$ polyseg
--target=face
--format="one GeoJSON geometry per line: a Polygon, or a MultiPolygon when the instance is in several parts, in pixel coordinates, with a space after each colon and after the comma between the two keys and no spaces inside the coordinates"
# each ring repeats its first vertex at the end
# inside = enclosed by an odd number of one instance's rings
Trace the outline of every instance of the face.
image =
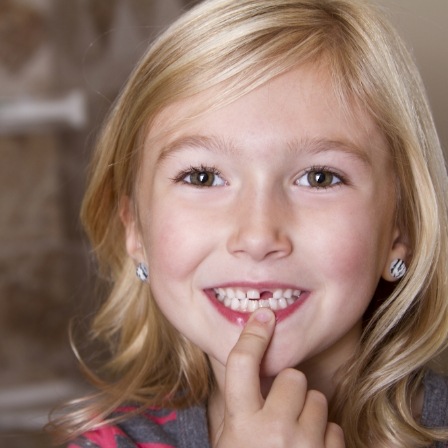
{"type": "Polygon", "coordinates": [[[348,357],[359,338],[361,318],[373,295],[380,277],[396,251],[397,231],[394,226],[394,175],[386,143],[370,118],[360,110],[347,116],[333,94],[325,72],[304,66],[280,76],[229,105],[179,123],[214,93],[207,92],[164,109],[149,133],[142,162],[136,197],[140,226],[128,226],[128,250],[135,259],[149,263],[152,292],[161,310],[176,328],[207,354],[218,376],[252,309],[268,305],[276,311],[278,322],[262,366],[263,376],[271,376],[290,366],[320,369],[336,368],[348,357]],[[176,124],[174,133],[159,133],[176,124]]]}

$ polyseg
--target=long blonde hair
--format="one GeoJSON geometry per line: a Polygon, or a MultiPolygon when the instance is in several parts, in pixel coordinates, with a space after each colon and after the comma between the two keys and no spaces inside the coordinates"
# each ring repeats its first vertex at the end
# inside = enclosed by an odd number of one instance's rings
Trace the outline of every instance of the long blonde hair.
{"type": "Polygon", "coordinates": [[[111,356],[103,371],[106,380],[94,379],[102,390],[93,400],[82,402],[60,425],[68,435],[73,436],[102,424],[114,408],[125,401],[132,400],[148,405],[181,407],[205,401],[214,382],[205,355],[174,330],[158,309],[148,288],[135,280],[134,267],[125,250],[124,229],[119,216],[120,200],[125,196],[133,197],[143,139],[157,114],[169,104],[214,87],[220,93],[214,104],[204,105],[204,111],[235,99],[299,64],[310,62],[325,64],[331,76],[335,91],[349,112],[353,100],[362,105],[373,118],[388,141],[398,183],[397,219],[413,252],[407,275],[387,297],[382,297],[366,324],[359,350],[343,373],[332,407],[332,417],[343,426],[348,447],[383,446],[426,446],[433,440],[447,437],[447,431],[424,428],[413,418],[410,401],[420,386],[425,365],[445,348],[448,334],[447,283],[447,207],[448,188],[443,156],[417,69],[399,37],[380,13],[360,0],[207,0],[186,13],[153,43],[134,71],[111,111],[98,143],[93,161],[90,182],[82,209],[82,218],[103,274],[110,280],[111,292],[93,322],[91,337],[106,343],[111,356]]]}

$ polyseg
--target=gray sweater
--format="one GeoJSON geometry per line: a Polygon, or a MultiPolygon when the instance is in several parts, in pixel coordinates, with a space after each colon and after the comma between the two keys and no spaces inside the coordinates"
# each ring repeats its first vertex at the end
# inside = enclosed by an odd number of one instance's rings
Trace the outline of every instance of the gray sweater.
{"type": "MultiPolygon", "coordinates": [[[[114,425],[108,425],[85,434],[69,444],[69,448],[135,448],[144,446],[146,448],[210,448],[206,411],[204,407],[193,407],[182,410],[154,409],[148,409],[144,412],[137,415],[131,415],[137,409],[131,405],[116,410],[114,417],[129,414],[129,418],[114,425]]],[[[422,424],[428,427],[448,427],[448,378],[436,374],[430,371],[426,375],[424,379],[424,402],[421,419],[422,424]]],[[[432,448],[448,448],[448,442],[436,442],[432,448]]]]}
{"type": "MultiPolygon", "coordinates": [[[[421,422],[424,426],[433,428],[438,427],[448,427],[448,378],[437,374],[431,371],[428,371],[424,379],[424,400],[421,418],[421,422]]],[[[434,444],[434,448],[444,448],[448,447],[448,442],[438,442],[434,444]]]]}

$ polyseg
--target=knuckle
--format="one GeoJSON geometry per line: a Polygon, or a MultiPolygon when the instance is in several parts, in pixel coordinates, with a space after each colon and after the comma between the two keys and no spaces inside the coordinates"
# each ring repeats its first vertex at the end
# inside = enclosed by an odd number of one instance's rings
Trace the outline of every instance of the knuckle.
{"type": "Polygon", "coordinates": [[[255,342],[258,343],[267,344],[268,340],[268,337],[265,331],[261,331],[259,330],[263,330],[258,327],[255,327],[250,329],[246,327],[246,328],[242,333],[240,337],[240,341],[243,343],[251,343],[255,342]]]}
{"type": "Polygon", "coordinates": [[[263,335],[259,334],[255,332],[244,332],[240,337],[236,345],[234,346],[229,355],[229,360],[237,363],[241,361],[245,363],[247,359],[252,359],[257,352],[258,351],[263,352],[268,343],[268,339],[263,335]],[[260,350],[256,350],[256,347],[260,347],[260,350]]]}
{"type": "Polygon", "coordinates": [[[292,427],[284,421],[280,419],[272,419],[266,427],[270,429],[264,438],[264,441],[267,443],[266,446],[275,447],[291,447],[291,442],[294,438],[294,431],[292,427]]]}
{"type": "Polygon", "coordinates": [[[326,435],[326,440],[332,443],[332,446],[344,447],[345,445],[345,439],[343,430],[340,426],[335,423],[329,422],[327,426],[326,435]]]}
{"type": "Polygon", "coordinates": [[[244,341],[240,341],[240,343],[237,343],[230,353],[227,362],[227,367],[239,369],[242,368],[244,369],[252,365],[256,356],[251,346],[244,341]]]}
{"type": "Polygon", "coordinates": [[[290,430],[290,423],[288,422],[284,419],[273,419],[271,425],[270,431],[273,435],[279,439],[280,438],[287,434],[290,430]]]}
{"type": "Polygon", "coordinates": [[[251,365],[252,361],[252,355],[248,352],[244,350],[238,349],[233,349],[230,354],[227,361],[227,368],[234,370],[245,370],[251,365]]]}
{"type": "Polygon", "coordinates": [[[307,388],[307,380],[305,374],[300,371],[293,368],[288,368],[284,370],[278,375],[282,380],[283,380],[289,383],[291,383],[298,387],[305,389],[307,388]]]}
{"type": "Polygon", "coordinates": [[[315,390],[312,390],[308,391],[308,400],[312,401],[314,405],[320,408],[327,409],[328,407],[328,401],[326,397],[322,392],[315,390]]]}

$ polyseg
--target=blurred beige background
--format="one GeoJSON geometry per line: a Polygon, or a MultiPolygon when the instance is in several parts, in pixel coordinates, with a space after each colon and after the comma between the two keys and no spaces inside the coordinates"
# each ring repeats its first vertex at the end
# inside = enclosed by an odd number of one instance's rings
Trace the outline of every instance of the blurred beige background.
{"type": "MultiPolygon", "coordinates": [[[[184,8],[187,1],[177,0],[0,0],[0,446],[31,448],[49,446],[47,439],[37,433],[46,419],[46,414],[53,404],[75,395],[84,387],[69,348],[68,323],[72,316],[81,314],[95,299],[92,288],[94,273],[91,268],[89,249],[83,238],[78,221],[78,212],[84,186],[86,165],[95,135],[104,115],[136,61],[152,38],[184,8]]],[[[425,81],[444,149],[448,152],[448,26],[448,0],[376,0],[386,8],[414,53],[425,81]]]]}

